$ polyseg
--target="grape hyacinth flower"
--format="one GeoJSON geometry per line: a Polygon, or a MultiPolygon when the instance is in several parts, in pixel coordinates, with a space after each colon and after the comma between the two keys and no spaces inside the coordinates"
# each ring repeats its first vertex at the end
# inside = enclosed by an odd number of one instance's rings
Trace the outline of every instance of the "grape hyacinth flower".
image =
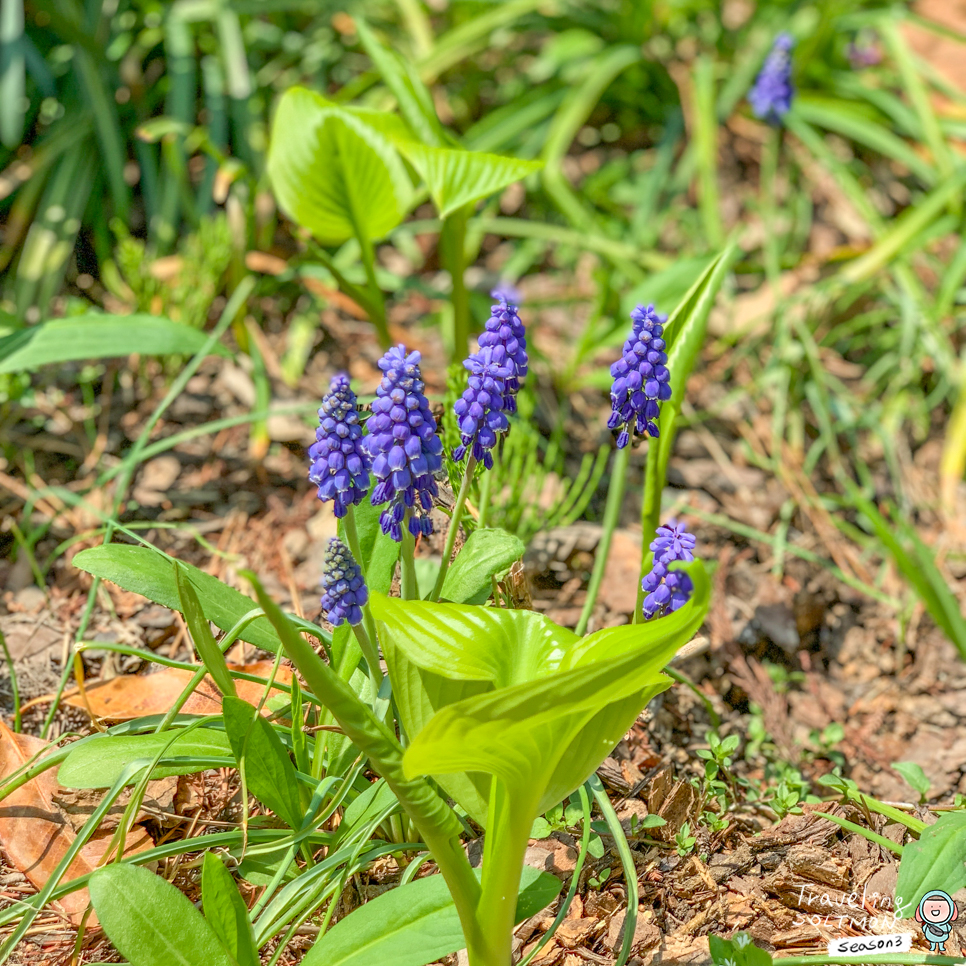
{"type": "Polygon", "coordinates": [[[499,301],[491,309],[491,316],[486,323],[484,332],[478,338],[480,350],[490,347],[502,346],[506,354],[506,358],[513,371],[505,381],[505,413],[514,414],[517,408],[515,398],[522,380],[526,377],[528,370],[527,344],[524,326],[518,314],[517,305],[508,299],[508,294],[505,288],[497,288],[490,294],[499,301]]]}
{"type": "Polygon", "coordinates": [[[791,81],[791,51],[795,40],[787,33],[781,33],[776,38],[772,48],[747,97],[757,117],[776,126],[790,109],[794,91],[791,81]]]}
{"type": "Polygon", "coordinates": [[[323,501],[332,500],[336,518],[342,518],[347,514],[348,506],[361,503],[369,489],[369,460],[364,448],[356,397],[351,389],[348,374],[338,372],[331,380],[329,392],[324,396],[319,413],[320,424],[316,432],[317,441],[307,450],[311,461],[308,479],[318,487],[318,498],[323,501]]]}
{"type": "Polygon", "coordinates": [[[687,573],[669,570],[669,565],[678,561],[694,561],[695,536],[687,532],[686,525],[670,520],[667,525],[658,527],[655,541],[651,542],[650,549],[654,554],[652,570],[642,579],[642,589],[646,595],[643,604],[643,612],[645,620],[661,617],[678,609],[688,601],[693,590],[693,583],[687,573]]]}
{"type": "Polygon", "coordinates": [[[438,491],[433,474],[441,468],[442,443],[436,434],[436,422],[430,410],[419,368],[420,352],[407,352],[405,346],[400,345],[388,350],[378,364],[384,375],[378,388],[367,425],[366,450],[372,461],[371,470],[377,481],[371,497],[372,506],[390,504],[380,515],[381,530],[399,543],[402,537],[402,523],[407,510],[411,511],[408,524],[409,533],[429,535],[432,531],[431,519],[419,510],[430,511],[438,491]]]}
{"type": "Polygon", "coordinates": [[[462,442],[453,452],[453,460],[460,463],[468,452],[487,469],[492,469],[493,459],[491,451],[497,442],[497,434],[508,430],[508,421],[505,413],[509,396],[506,384],[515,371],[502,345],[484,347],[465,361],[464,366],[470,373],[468,387],[454,405],[462,442]]]}
{"type": "Polygon", "coordinates": [[[612,412],[608,420],[608,428],[621,430],[617,438],[617,447],[621,449],[628,445],[631,431],[654,438],[660,437],[657,421],[661,403],[671,398],[663,326],[668,316],[657,313],[651,303],[646,307],[639,305],[631,312],[632,335],[624,344],[622,356],[609,370],[614,380],[611,390],[612,412]]]}
{"type": "Polygon", "coordinates": [[[321,605],[324,616],[335,628],[346,622],[354,627],[363,621],[362,606],[368,602],[368,591],[359,567],[348,548],[338,538],[330,538],[324,558],[321,605]]]}

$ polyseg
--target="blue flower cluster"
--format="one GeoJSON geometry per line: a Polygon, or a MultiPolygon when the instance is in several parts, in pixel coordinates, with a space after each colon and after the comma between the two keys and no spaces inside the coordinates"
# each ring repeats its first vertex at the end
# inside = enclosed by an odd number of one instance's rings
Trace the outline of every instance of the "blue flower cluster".
{"type": "Polygon", "coordinates": [[[632,335],[624,344],[622,358],[612,365],[610,371],[614,380],[611,391],[612,413],[608,420],[608,428],[621,430],[617,438],[617,448],[623,448],[629,444],[631,430],[656,438],[660,435],[657,423],[661,403],[671,398],[663,329],[667,316],[658,314],[653,305],[639,305],[631,312],[632,335]]]}
{"type": "Polygon", "coordinates": [[[772,48],[747,97],[757,117],[774,125],[779,124],[786,113],[790,110],[794,92],[791,80],[791,51],[794,45],[794,39],[787,33],[781,33],[776,38],[772,48]]]}
{"type": "Polygon", "coordinates": [[[642,579],[642,588],[646,595],[643,604],[643,613],[646,620],[663,616],[676,610],[687,602],[693,590],[693,583],[686,573],[669,571],[670,564],[679,561],[694,561],[695,536],[687,532],[686,525],[670,520],[667,525],[658,527],[656,538],[649,546],[654,555],[652,570],[642,579]]]}
{"type": "Polygon", "coordinates": [[[409,510],[408,530],[414,535],[432,533],[432,525],[429,517],[420,513],[420,503],[424,511],[430,511],[438,491],[433,474],[441,468],[442,445],[436,433],[437,427],[426,397],[419,367],[420,355],[418,351],[408,352],[402,344],[387,351],[378,364],[384,375],[378,388],[367,425],[366,450],[372,461],[371,468],[376,481],[371,500],[373,506],[389,504],[380,517],[382,530],[398,542],[402,537],[402,521],[409,510]]]}
{"type": "Polygon", "coordinates": [[[481,349],[466,360],[463,365],[470,372],[468,387],[454,405],[462,442],[453,452],[454,461],[461,462],[467,451],[488,470],[493,466],[492,450],[497,441],[497,434],[508,430],[508,421],[505,413],[511,396],[506,384],[515,372],[515,367],[509,362],[505,348],[498,344],[481,349]]]}
{"type": "Polygon", "coordinates": [[[320,424],[316,432],[317,441],[307,450],[311,461],[309,480],[317,486],[319,500],[333,501],[335,515],[339,518],[346,516],[348,506],[361,503],[369,488],[369,460],[364,448],[356,397],[351,389],[348,374],[338,373],[331,380],[329,392],[324,396],[319,413],[320,424]]]}
{"type": "Polygon", "coordinates": [[[506,289],[496,289],[490,294],[499,301],[491,307],[491,316],[486,323],[484,332],[478,338],[480,350],[490,347],[502,347],[505,352],[505,357],[512,370],[511,374],[505,379],[505,413],[512,414],[516,412],[516,396],[522,380],[526,377],[528,370],[527,344],[524,326],[519,316],[517,306],[508,300],[506,289]]]}
{"type": "Polygon", "coordinates": [[[361,607],[368,602],[368,591],[359,567],[348,548],[338,538],[331,538],[325,553],[322,580],[323,593],[321,599],[322,611],[327,620],[336,627],[347,621],[351,625],[358,625],[363,619],[361,607]]]}

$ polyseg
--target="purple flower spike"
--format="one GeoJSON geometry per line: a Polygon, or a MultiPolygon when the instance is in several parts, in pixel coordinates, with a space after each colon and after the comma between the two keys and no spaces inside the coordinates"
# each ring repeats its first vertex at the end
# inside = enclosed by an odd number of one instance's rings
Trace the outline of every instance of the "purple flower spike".
{"type": "Polygon", "coordinates": [[[661,403],[671,398],[663,329],[667,316],[657,313],[653,305],[644,306],[638,305],[631,313],[633,335],[625,342],[621,359],[612,365],[610,371],[614,380],[611,391],[612,412],[608,420],[608,428],[620,430],[617,439],[617,448],[627,447],[632,432],[656,438],[660,436],[657,421],[661,403]]]}
{"type": "Polygon", "coordinates": [[[779,124],[786,113],[790,110],[794,91],[791,81],[791,51],[794,45],[794,39],[787,33],[781,33],[776,38],[772,48],[747,97],[757,117],[774,125],[779,124]]]}
{"type": "Polygon", "coordinates": [[[408,527],[411,533],[429,535],[432,531],[431,519],[421,511],[430,511],[438,491],[433,474],[441,468],[442,445],[436,433],[436,422],[430,410],[419,368],[420,352],[408,352],[402,344],[387,351],[378,364],[384,375],[376,392],[364,442],[372,463],[372,472],[377,481],[372,494],[372,505],[390,504],[380,515],[381,530],[398,542],[402,537],[402,524],[407,508],[410,512],[408,527]]]}
{"type": "Polygon", "coordinates": [[[492,298],[518,306],[522,300],[522,296],[519,290],[512,284],[508,282],[502,282],[489,292],[492,298]]]}
{"type": "Polygon", "coordinates": [[[693,583],[687,573],[669,571],[670,564],[679,561],[688,562],[694,560],[695,536],[687,532],[686,525],[670,520],[667,525],[658,527],[656,538],[649,546],[654,556],[652,570],[642,579],[642,588],[646,595],[643,604],[643,613],[646,620],[661,617],[678,609],[688,601],[693,590],[693,583]]]}
{"type": "Polygon", "coordinates": [[[525,330],[518,314],[517,306],[508,300],[506,289],[496,289],[491,294],[500,301],[491,308],[491,316],[478,340],[480,350],[490,347],[502,346],[506,354],[506,358],[513,371],[505,381],[506,394],[505,399],[505,412],[510,415],[516,412],[516,396],[522,380],[526,377],[528,370],[528,361],[525,330]]]}
{"type": "Polygon", "coordinates": [[[324,616],[335,628],[347,621],[352,626],[358,625],[363,619],[362,608],[368,601],[368,591],[359,567],[348,548],[338,538],[330,538],[324,558],[321,605],[324,616]]]}
{"type": "Polygon", "coordinates": [[[487,470],[493,467],[492,450],[497,441],[497,434],[508,431],[508,421],[505,413],[510,396],[506,384],[515,371],[502,344],[483,348],[464,362],[464,366],[470,373],[468,387],[454,406],[463,443],[453,451],[454,462],[461,462],[468,450],[487,470]]]}
{"type": "Polygon", "coordinates": [[[332,378],[329,391],[324,397],[319,413],[320,424],[316,432],[317,441],[308,450],[311,463],[308,479],[318,487],[319,500],[333,501],[335,515],[339,518],[346,516],[348,506],[362,502],[369,488],[369,460],[364,448],[356,397],[351,389],[348,374],[338,373],[332,378]]]}

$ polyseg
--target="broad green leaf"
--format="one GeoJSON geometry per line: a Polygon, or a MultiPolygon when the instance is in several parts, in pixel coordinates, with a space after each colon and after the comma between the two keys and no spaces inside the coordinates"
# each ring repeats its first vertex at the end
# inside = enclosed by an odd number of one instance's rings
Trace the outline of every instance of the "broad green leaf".
{"type": "Polygon", "coordinates": [[[425,144],[437,146],[445,144],[448,140],[434,108],[432,96],[420,78],[412,61],[408,61],[394,51],[384,46],[377,40],[361,15],[357,14],[354,18],[356,30],[363,46],[386,85],[395,97],[402,114],[415,137],[425,144]]]}
{"type": "MultiPolygon", "coordinates": [[[[87,359],[101,359],[124,356],[136,353],[144,355],[193,354],[201,348],[207,339],[206,333],[192,327],[160,317],[144,314],[121,316],[91,314],[44,322],[18,330],[0,339],[0,374],[34,369],[44,365],[87,359]]],[[[228,350],[218,344],[211,350],[214,354],[229,356],[228,350]]]]}
{"type": "MultiPolygon", "coordinates": [[[[361,504],[352,508],[363,560],[358,561],[362,569],[370,591],[381,593],[388,593],[392,585],[393,577],[401,545],[382,532],[379,520],[383,507],[373,507],[368,499],[361,504]]],[[[344,521],[339,522],[339,537],[346,542],[344,521]]]]}
{"type": "Polygon", "coordinates": [[[168,747],[161,764],[152,772],[151,779],[188,774],[210,768],[232,766],[234,762],[227,737],[223,732],[207,729],[195,729],[183,734],[173,732],[139,735],[109,735],[81,743],[70,752],[58,771],[58,782],[66,787],[81,788],[106,788],[114,784],[128,763],[143,758],[147,765],[162,748],[168,747]]]}
{"type": "Polygon", "coordinates": [[[481,604],[487,599],[491,591],[491,577],[506,572],[515,560],[521,558],[526,548],[520,539],[504,530],[491,528],[473,531],[446,574],[441,593],[443,599],[457,603],[481,604]]]}
{"type": "Polygon", "coordinates": [[[88,886],[93,906],[102,927],[118,951],[134,966],[237,966],[212,928],[193,904],[181,891],[161,877],[142,867],[122,863],[111,865],[93,872],[88,886]]]}
{"type": "Polygon", "coordinates": [[[243,771],[249,790],[293,829],[300,829],[303,817],[296,772],[287,751],[274,729],[250,704],[235,697],[223,698],[223,712],[226,732],[239,769],[243,771]]]}
{"type": "Polygon", "coordinates": [[[910,787],[923,796],[927,796],[930,788],[930,783],[921,766],[914,762],[907,761],[905,762],[896,762],[891,767],[898,772],[910,787]]]}
{"type": "Polygon", "coordinates": [[[401,648],[407,657],[421,668],[456,681],[484,681],[501,688],[528,681],[558,666],[566,649],[580,640],[572,631],[533,611],[501,609],[423,601],[405,601],[372,593],[370,600],[373,614],[380,625],[380,641],[401,648]]]}
{"type": "Polygon", "coordinates": [[[755,945],[748,933],[738,933],[727,939],[713,935],[709,936],[710,952],[714,966],[772,966],[773,961],[771,955],[765,950],[755,945]]]}
{"type": "Polygon", "coordinates": [[[239,966],[260,966],[260,962],[249,912],[231,874],[220,859],[212,851],[205,853],[202,868],[202,899],[204,915],[208,923],[239,966]]]}
{"type": "MultiPolygon", "coordinates": [[[[649,700],[670,683],[660,670],[700,626],[710,602],[709,584],[702,565],[697,561],[687,568],[696,586],[690,602],[679,610],[653,623],[606,629],[586,638],[576,638],[561,656],[545,654],[543,662],[529,663],[527,674],[497,688],[443,706],[412,739],[403,759],[406,775],[481,772],[502,778],[509,797],[532,799],[538,804],[527,822],[577,788],[615,745],[649,700]]],[[[419,643],[410,649],[415,663],[427,652],[426,639],[445,618],[441,615],[435,623],[424,613],[417,619],[419,643]]],[[[500,637],[480,628],[471,639],[480,653],[501,650],[500,637]]],[[[456,611],[477,609],[419,603],[419,608],[456,611]]],[[[502,624],[516,612],[495,610],[486,612],[502,624]]],[[[454,663],[467,663],[458,648],[452,650],[454,663]]],[[[407,645],[397,633],[396,645],[407,645]]],[[[376,605],[387,611],[382,600],[376,605]]]]}
{"type": "Polygon", "coordinates": [[[197,651],[209,674],[223,695],[236,696],[236,688],[228,670],[226,661],[211,632],[209,621],[204,615],[202,607],[183,564],[177,562],[174,567],[177,588],[181,606],[179,608],[185,617],[185,621],[197,651]]]}
{"type": "Polygon", "coordinates": [[[479,152],[473,152],[457,148],[431,147],[413,142],[399,143],[399,148],[424,180],[441,218],[445,218],[463,206],[492,195],[542,167],[542,162],[511,158],[479,152]]]}
{"type": "MultiPolygon", "coordinates": [[[[73,559],[73,565],[98,577],[111,581],[124,589],[138,593],[157,603],[178,610],[181,604],[170,558],[160,552],[144,547],[119,544],[110,544],[81,551],[73,559]]],[[[205,617],[223,630],[228,630],[253,608],[253,600],[189,564],[181,563],[201,603],[205,617]]],[[[260,617],[245,628],[239,638],[273,653],[279,649],[279,639],[267,617],[260,617]]]]}
{"type": "Polygon", "coordinates": [[[945,812],[935,824],[925,829],[917,841],[911,842],[903,847],[895,893],[896,915],[905,918],[911,917],[924,894],[933,889],[943,890],[952,895],[966,885],[966,812],[945,812]]]}
{"type": "MultiPolygon", "coordinates": [[[[411,882],[382,894],[342,919],[316,942],[302,961],[307,966],[367,966],[381,962],[397,966],[422,966],[465,947],[465,942],[456,909],[442,876],[434,875],[411,882]]],[[[518,899],[515,922],[520,922],[544,909],[559,894],[561,882],[553,876],[525,866],[518,899]]]]}
{"type": "Polygon", "coordinates": [[[324,244],[337,244],[356,236],[372,240],[382,238],[401,222],[411,201],[412,185],[394,144],[375,128],[363,122],[356,114],[342,109],[306,88],[292,87],[281,97],[273,123],[267,171],[280,206],[299,224],[308,229],[324,244]]]}

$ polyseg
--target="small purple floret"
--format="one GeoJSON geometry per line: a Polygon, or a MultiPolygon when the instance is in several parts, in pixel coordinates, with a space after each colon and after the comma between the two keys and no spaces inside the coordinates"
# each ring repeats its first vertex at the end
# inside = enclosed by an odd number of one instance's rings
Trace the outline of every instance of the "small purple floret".
{"type": "Polygon", "coordinates": [[[748,99],[756,116],[774,125],[779,124],[786,113],[790,110],[794,92],[791,80],[791,51],[794,45],[794,39],[787,33],[781,33],[776,38],[772,48],[748,95],[748,99]]]}
{"type": "Polygon", "coordinates": [[[656,438],[660,436],[657,424],[661,403],[671,398],[665,341],[663,337],[663,325],[668,316],[657,313],[653,305],[638,305],[631,313],[632,335],[624,344],[622,357],[611,366],[610,372],[614,380],[611,390],[612,412],[608,420],[608,428],[620,430],[617,439],[617,448],[627,447],[632,432],[656,438]]]}
{"type": "Polygon", "coordinates": [[[376,481],[371,500],[373,506],[389,504],[380,517],[381,530],[398,542],[402,537],[402,523],[408,509],[409,513],[409,533],[428,535],[433,531],[428,513],[438,492],[433,474],[441,468],[442,445],[436,433],[437,427],[426,397],[419,367],[420,355],[419,351],[407,352],[403,344],[388,350],[378,364],[384,375],[376,393],[364,440],[376,481]]]}
{"type": "Polygon", "coordinates": [[[649,544],[654,556],[652,570],[642,579],[642,588],[646,595],[643,604],[643,613],[646,621],[661,617],[678,609],[688,601],[693,590],[693,583],[687,573],[669,570],[670,564],[680,561],[688,562],[694,560],[695,536],[687,532],[686,525],[670,520],[667,525],[658,527],[656,539],[649,544]]]}
{"type": "Polygon", "coordinates": [[[461,462],[468,451],[489,470],[493,465],[492,450],[497,441],[497,434],[506,432],[508,428],[506,413],[510,395],[506,384],[515,371],[502,344],[482,348],[464,362],[464,367],[470,372],[468,387],[454,405],[462,442],[453,452],[454,462],[461,462]]]}
{"type": "Polygon", "coordinates": [[[358,504],[364,499],[369,487],[369,459],[364,448],[356,397],[351,389],[348,374],[339,373],[332,377],[329,391],[323,398],[322,405],[318,412],[320,424],[316,432],[317,441],[307,450],[311,461],[309,480],[317,486],[319,499],[333,502],[335,515],[339,518],[346,516],[348,506],[358,504]]]}
{"type": "Polygon", "coordinates": [[[480,350],[490,347],[502,346],[506,354],[506,359],[513,371],[505,381],[506,394],[505,399],[505,412],[510,415],[516,412],[516,396],[522,380],[526,377],[528,370],[527,342],[524,326],[518,314],[517,306],[507,298],[505,290],[497,289],[491,294],[500,301],[491,308],[491,316],[478,340],[480,350]]]}
{"type": "Polygon", "coordinates": [[[354,626],[359,624],[363,619],[362,608],[368,601],[368,591],[359,567],[348,548],[338,538],[331,538],[325,553],[322,580],[322,590],[321,605],[324,616],[336,628],[345,621],[354,626]]]}

